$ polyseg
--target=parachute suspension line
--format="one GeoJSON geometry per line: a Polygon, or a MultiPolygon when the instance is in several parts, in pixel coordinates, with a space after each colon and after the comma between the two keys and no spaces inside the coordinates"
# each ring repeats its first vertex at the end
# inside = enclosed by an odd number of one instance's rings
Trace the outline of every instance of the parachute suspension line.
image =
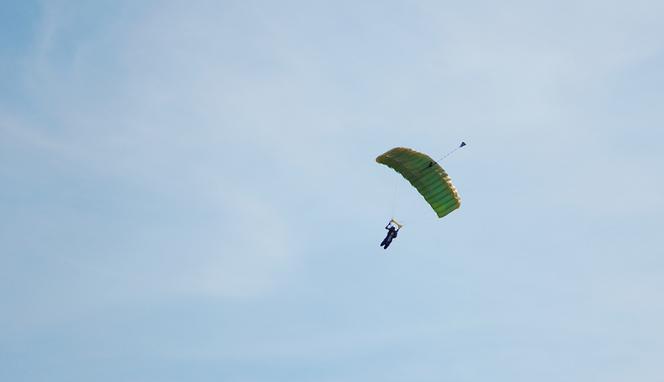
{"type": "Polygon", "coordinates": [[[397,184],[395,181],[392,188],[391,207],[391,212],[390,210],[391,216],[394,216],[395,212],[397,196],[397,184]]]}

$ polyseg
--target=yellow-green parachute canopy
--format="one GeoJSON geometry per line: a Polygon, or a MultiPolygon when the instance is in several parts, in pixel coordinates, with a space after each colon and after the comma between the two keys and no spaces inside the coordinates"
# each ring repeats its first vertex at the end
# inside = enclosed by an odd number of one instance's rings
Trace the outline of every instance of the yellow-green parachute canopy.
{"type": "Polygon", "coordinates": [[[376,158],[377,162],[385,165],[393,169],[399,173],[413,185],[431,206],[440,218],[445,216],[454,210],[460,207],[460,198],[456,189],[452,183],[450,178],[443,168],[434,160],[427,155],[408,148],[397,147],[390,150],[376,158]]]}

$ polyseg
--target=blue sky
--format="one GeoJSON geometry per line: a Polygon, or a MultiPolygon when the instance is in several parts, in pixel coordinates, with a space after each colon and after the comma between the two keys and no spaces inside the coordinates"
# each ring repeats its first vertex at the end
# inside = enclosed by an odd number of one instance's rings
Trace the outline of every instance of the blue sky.
{"type": "Polygon", "coordinates": [[[663,375],[664,341],[664,256],[661,227],[663,213],[664,29],[660,21],[664,3],[655,1],[457,2],[293,2],[4,1],[0,9],[0,379],[15,381],[487,381],[659,381],[663,375]],[[402,177],[374,161],[376,156],[395,146],[411,147],[439,158],[463,140],[470,144],[443,162],[462,196],[462,208],[440,221],[402,177]],[[407,224],[386,254],[378,245],[392,214],[407,224]]]}

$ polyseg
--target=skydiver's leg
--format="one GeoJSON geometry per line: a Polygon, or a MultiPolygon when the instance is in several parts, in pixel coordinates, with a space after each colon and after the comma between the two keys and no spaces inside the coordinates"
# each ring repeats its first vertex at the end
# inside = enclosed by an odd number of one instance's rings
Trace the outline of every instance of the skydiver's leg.
{"type": "Polygon", "coordinates": [[[380,246],[384,246],[387,242],[388,244],[389,235],[381,242],[380,246]]]}

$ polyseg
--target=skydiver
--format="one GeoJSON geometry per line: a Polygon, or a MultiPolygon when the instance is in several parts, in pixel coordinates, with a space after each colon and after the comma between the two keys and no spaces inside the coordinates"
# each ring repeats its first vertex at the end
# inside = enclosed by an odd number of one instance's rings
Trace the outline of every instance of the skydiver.
{"type": "Polygon", "coordinates": [[[386,250],[391,243],[393,239],[397,237],[397,233],[400,228],[400,227],[396,228],[393,224],[393,220],[390,220],[386,226],[387,227],[384,228],[388,230],[387,234],[385,238],[381,243],[380,246],[384,247],[386,250]]]}

